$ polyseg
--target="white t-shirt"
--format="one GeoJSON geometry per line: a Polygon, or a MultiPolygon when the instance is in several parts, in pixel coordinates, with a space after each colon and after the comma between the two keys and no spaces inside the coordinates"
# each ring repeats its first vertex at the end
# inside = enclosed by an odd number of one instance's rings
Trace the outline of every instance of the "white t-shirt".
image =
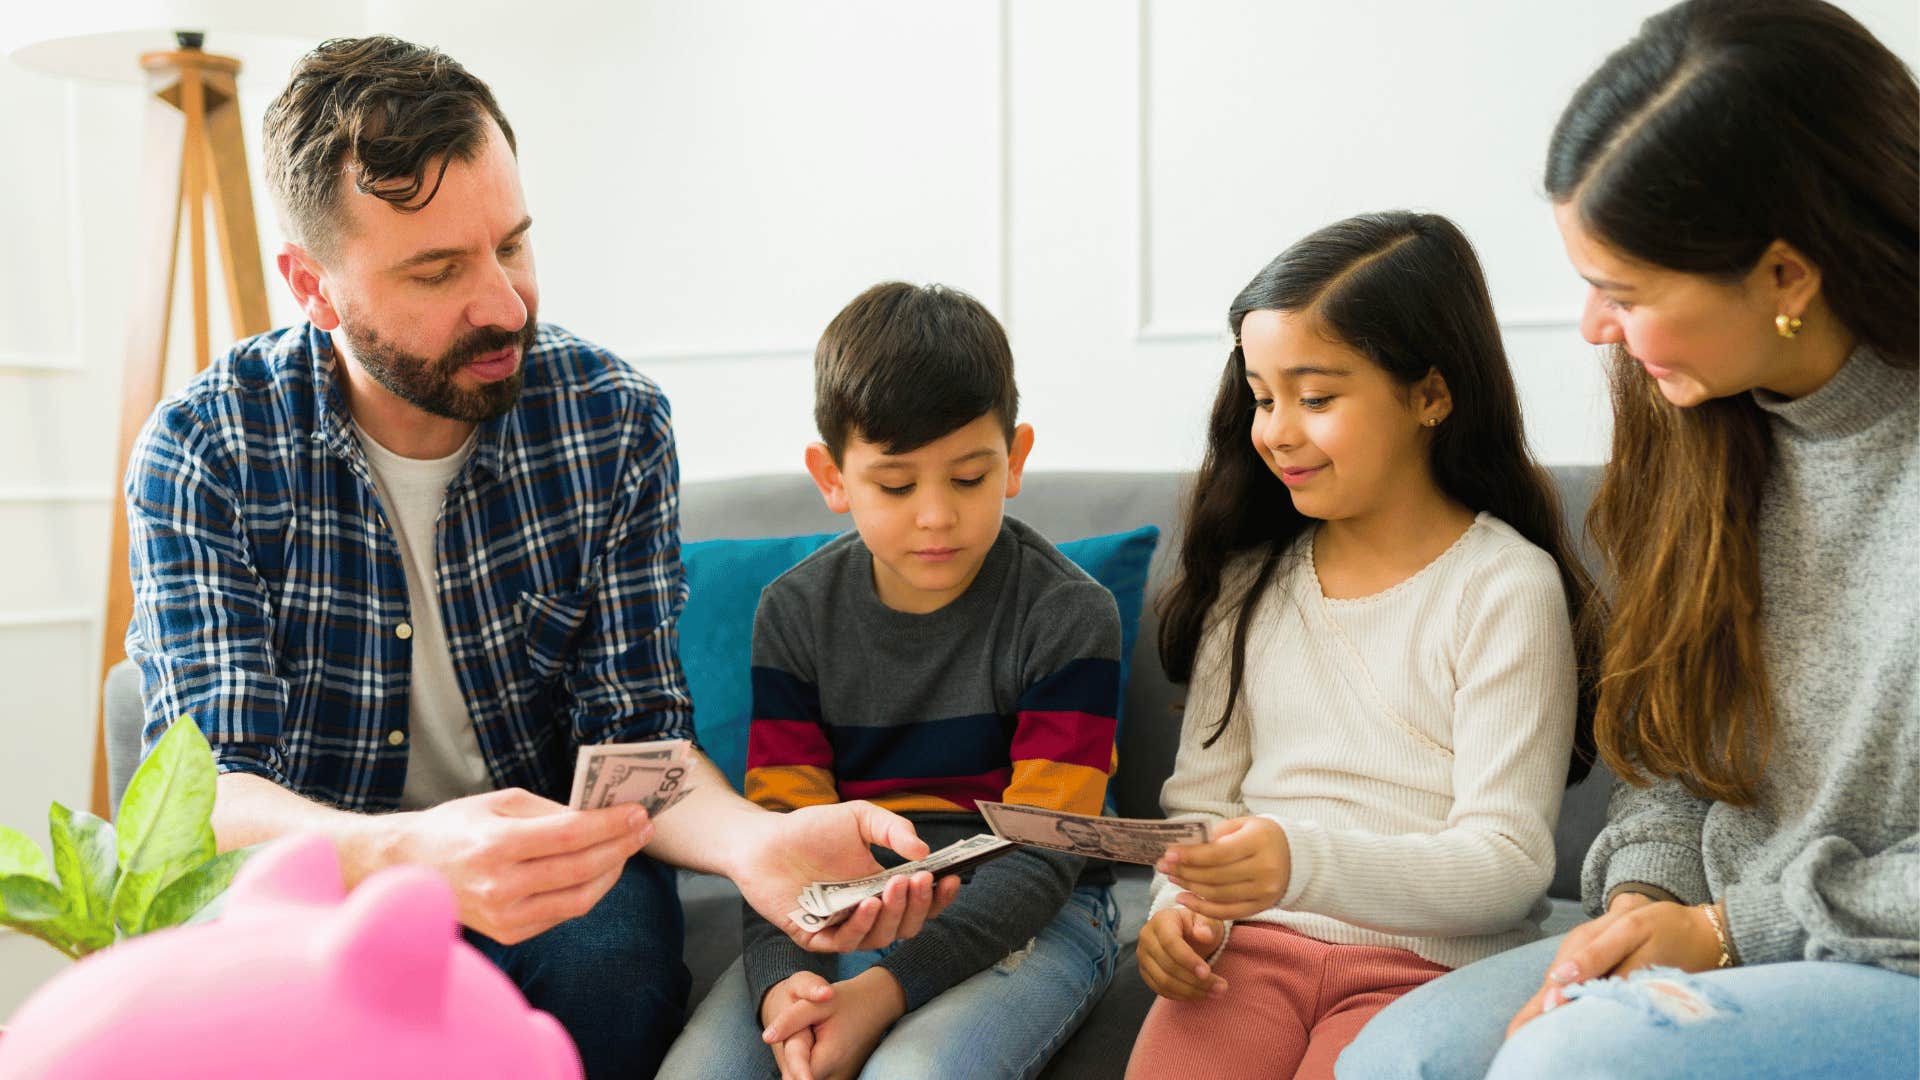
{"type": "Polygon", "coordinates": [[[401,802],[402,809],[418,809],[494,789],[450,655],[439,598],[437,563],[438,524],[448,485],[462,470],[475,444],[474,436],[447,458],[421,460],[402,457],[383,446],[354,424],[406,574],[410,612],[412,664],[410,677],[408,766],[401,802]]]}

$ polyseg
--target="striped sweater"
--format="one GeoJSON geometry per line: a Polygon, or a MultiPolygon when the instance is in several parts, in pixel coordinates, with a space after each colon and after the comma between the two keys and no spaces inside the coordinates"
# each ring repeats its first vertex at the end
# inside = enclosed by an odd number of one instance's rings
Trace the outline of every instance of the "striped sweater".
{"type": "MultiPolygon", "coordinates": [[[[1113,597],[1030,528],[1008,518],[967,592],[937,611],[915,615],[889,609],[875,595],[871,554],[855,532],[840,537],[767,586],[756,615],[746,793],[758,804],[777,811],[860,798],[908,815],[933,846],[986,829],[974,806],[982,798],[1098,814],[1113,767],[1120,627],[1113,597]]],[[[1089,869],[1072,856],[1026,849],[980,868],[949,910],[881,962],[902,982],[911,1009],[1021,947],[1055,915],[1078,880],[1106,880],[1104,866],[1089,869]]],[[[802,967],[831,975],[831,958],[812,958],[747,909],[745,967],[755,998],[802,967]]]]}

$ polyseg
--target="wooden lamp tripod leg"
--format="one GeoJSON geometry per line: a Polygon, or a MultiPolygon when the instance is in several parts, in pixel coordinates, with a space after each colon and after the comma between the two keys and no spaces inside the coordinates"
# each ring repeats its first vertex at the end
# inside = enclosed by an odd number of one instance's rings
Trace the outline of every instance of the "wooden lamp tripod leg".
{"type": "Polygon", "coordinates": [[[108,817],[111,807],[105,745],[105,674],[125,657],[124,635],[134,608],[129,569],[129,533],[123,476],[138,434],[162,396],[183,208],[189,222],[196,372],[210,361],[210,334],[207,301],[205,211],[210,197],[234,337],[244,337],[270,329],[235,86],[238,62],[195,49],[143,56],[153,90],[147,101],[141,187],[140,281],[131,310],[122,389],[115,492],[99,685],[102,690],[95,728],[91,805],[94,814],[108,817]]]}

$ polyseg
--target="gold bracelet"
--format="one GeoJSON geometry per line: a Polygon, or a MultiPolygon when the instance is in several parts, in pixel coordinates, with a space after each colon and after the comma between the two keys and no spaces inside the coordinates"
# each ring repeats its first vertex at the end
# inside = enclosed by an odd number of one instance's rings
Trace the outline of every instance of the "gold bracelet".
{"type": "Polygon", "coordinates": [[[1730,942],[1719,913],[1714,904],[1706,903],[1698,906],[1705,915],[1716,937],[1719,947],[1719,957],[1716,967],[1723,968],[1736,966],[1730,947],[1730,942]]]}

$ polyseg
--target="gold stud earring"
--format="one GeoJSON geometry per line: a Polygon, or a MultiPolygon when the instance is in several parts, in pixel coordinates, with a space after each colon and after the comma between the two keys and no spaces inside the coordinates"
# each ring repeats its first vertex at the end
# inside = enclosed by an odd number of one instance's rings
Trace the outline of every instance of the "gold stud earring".
{"type": "Polygon", "coordinates": [[[1438,418],[1429,417],[1422,422],[1428,427],[1437,427],[1440,422],[1438,418]]]}
{"type": "Polygon", "coordinates": [[[1784,339],[1794,339],[1804,323],[1800,318],[1781,313],[1777,315],[1774,321],[1778,336],[1784,339]]]}

